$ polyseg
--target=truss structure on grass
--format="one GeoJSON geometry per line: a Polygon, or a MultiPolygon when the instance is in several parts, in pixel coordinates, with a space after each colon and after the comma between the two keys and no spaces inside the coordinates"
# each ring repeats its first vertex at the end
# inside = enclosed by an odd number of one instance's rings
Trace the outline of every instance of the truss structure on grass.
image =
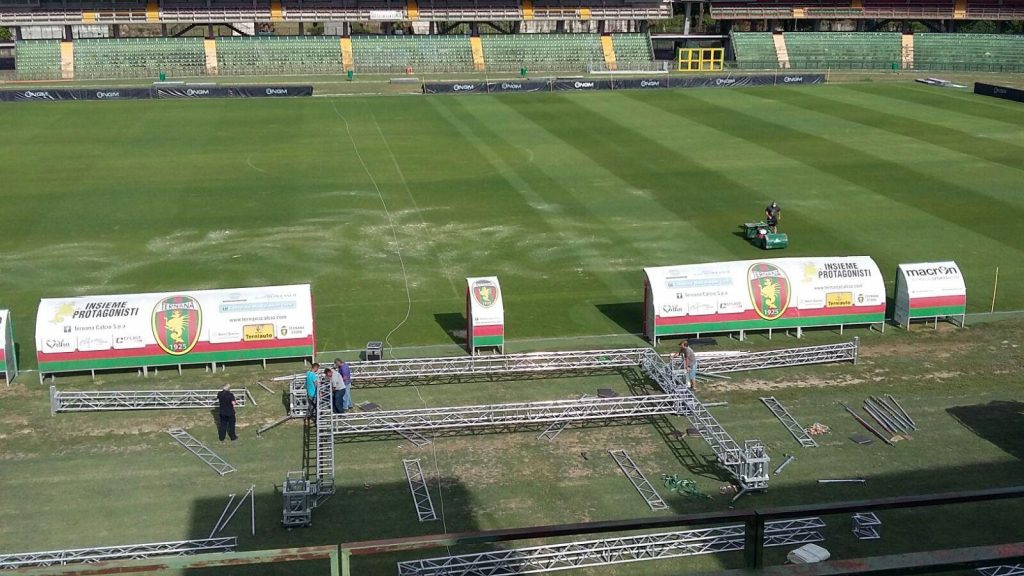
{"type": "Polygon", "coordinates": [[[619,418],[632,418],[664,414],[679,414],[685,409],[677,395],[651,395],[613,398],[596,398],[469,406],[413,409],[351,413],[333,418],[335,436],[340,437],[381,433],[420,432],[430,430],[444,430],[489,427],[507,428],[526,425],[536,425],[566,421],[607,420],[619,418]]]}
{"type": "MultiPolygon", "coordinates": [[[[595,566],[599,566],[743,550],[745,530],[743,524],[719,527],[593,540],[402,562],[397,563],[399,576],[509,576],[595,566]]],[[[765,523],[764,546],[769,547],[824,541],[821,530],[826,525],[820,518],[814,517],[765,523]]]]}
{"type": "Polygon", "coordinates": [[[707,355],[697,354],[699,374],[721,374],[734,372],[827,363],[857,362],[859,350],[859,337],[855,337],[852,341],[836,344],[769,350],[765,351],[707,355]]]}
{"type": "Polygon", "coordinates": [[[178,428],[172,428],[167,431],[170,436],[182,446],[209,466],[220,475],[223,476],[236,470],[233,466],[228,463],[197,439],[182,429],[178,428]]]}
{"type": "MultiPolygon", "coordinates": [[[[58,391],[55,386],[50,386],[51,414],[69,412],[142,410],[165,409],[211,409],[218,406],[217,395],[220,389],[206,390],[124,390],[58,391]]],[[[233,390],[237,407],[244,407],[249,393],[245,388],[233,390]]]]}
{"type": "Polygon", "coordinates": [[[1018,564],[1014,565],[1003,565],[986,567],[975,569],[982,576],[1024,576],[1024,564],[1018,564]]]}
{"type": "MultiPolygon", "coordinates": [[[[350,364],[354,385],[367,386],[401,385],[425,381],[456,381],[587,373],[600,371],[641,369],[665,394],[659,395],[613,398],[583,397],[575,400],[355,413],[336,415],[331,411],[330,388],[322,386],[317,398],[319,418],[316,422],[316,479],[311,479],[318,504],[335,492],[334,441],[341,438],[373,434],[400,434],[419,446],[424,439],[420,432],[493,427],[507,429],[523,425],[549,425],[539,437],[550,440],[570,424],[670,414],[685,416],[714,452],[719,463],[732,474],[743,490],[767,489],[769,457],[761,440],[745,440],[742,446],[729,435],[685,383],[672,364],[650,347],[626,349],[598,350],[354,362],[350,364]]],[[[860,339],[847,343],[715,356],[698,355],[703,373],[719,373],[832,362],[856,362],[860,339]]],[[[290,416],[306,416],[309,411],[303,374],[290,377],[290,416]]]]}
{"type": "Polygon", "coordinates": [[[137,559],[160,556],[177,556],[194,554],[233,551],[237,546],[237,536],[204,539],[127,545],[11,554],[0,554],[0,569],[11,569],[32,566],[44,566],[65,565],[71,563],[89,563],[112,560],[127,559],[137,559]]]}
{"type": "Polygon", "coordinates": [[[778,400],[773,397],[761,397],[760,399],[803,447],[818,447],[817,443],[778,400]]]}
{"type": "Polygon", "coordinates": [[[615,450],[609,450],[610,455],[629,480],[633,486],[644,499],[652,511],[667,509],[667,505],[639,468],[628,454],[624,450],[619,449],[615,450]]]}
{"type": "Polygon", "coordinates": [[[673,367],[661,357],[652,353],[643,358],[641,367],[648,377],[658,385],[665,393],[680,397],[686,409],[683,414],[713,450],[719,463],[731,473],[743,490],[762,490],[767,488],[769,458],[762,442],[758,440],[747,440],[742,447],[731,437],[699,400],[673,367]]]}
{"type": "Polygon", "coordinates": [[[419,521],[421,522],[430,521],[434,521],[438,519],[432,502],[419,459],[411,460],[407,459],[403,459],[403,465],[407,478],[419,521]]]}

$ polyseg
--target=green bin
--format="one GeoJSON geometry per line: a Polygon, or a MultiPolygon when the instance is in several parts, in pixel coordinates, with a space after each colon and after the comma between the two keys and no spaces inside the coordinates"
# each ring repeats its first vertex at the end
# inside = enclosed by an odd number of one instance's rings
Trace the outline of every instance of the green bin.
{"type": "Polygon", "coordinates": [[[166,81],[166,73],[164,72],[160,72],[159,75],[159,81],[163,82],[166,81]]]}

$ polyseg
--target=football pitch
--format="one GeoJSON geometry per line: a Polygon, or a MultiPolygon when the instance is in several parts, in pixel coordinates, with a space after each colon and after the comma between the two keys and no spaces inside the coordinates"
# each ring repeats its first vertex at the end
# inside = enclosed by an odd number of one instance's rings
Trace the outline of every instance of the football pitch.
{"type": "Polygon", "coordinates": [[[1024,310],[1024,234],[1019,233],[1024,219],[1024,117],[1016,103],[912,84],[880,85],[866,83],[802,88],[453,97],[320,98],[280,101],[26,103],[0,109],[7,137],[1,144],[5,230],[0,241],[0,305],[12,309],[26,367],[33,365],[32,328],[39,297],[306,283],[313,285],[319,351],[354,349],[386,336],[393,346],[455,344],[452,333],[463,328],[465,277],[497,275],[504,286],[509,340],[640,332],[643,267],[775,256],[869,255],[877,261],[891,289],[897,263],[954,259],[964,268],[970,313],[990,310],[996,266],[1000,269],[996,310],[1024,310]],[[772,199],[780,202],[790,248],[766,254],[740,238],[738,224],[759,218],[772,199]]]}
{"type": "MultiPolygon", "coordinates": [[[[807,331],[808,344],[863,338],[860,363],[745,374],[701,387],[701,400],[730,403],[713,411],[736,439],[763,438],[776,468],[788,453],[799,457],[763,494],[745,496],[737,507],[779,506],[1011,486],[1024,475],[1020,347],[1024,324],[1018,317],[1024,308],[1024,118],[1020,104],[910,83],[862,82],[809,87],[562,94],[343,97],[307,99],[34,103],[0,106],[4,232],[0,237],[0,308],[12,309],[23,368],[34,369],[33,327],[39,298],[303,283],[312,284],[318,354],[353,359],[368,340],[385,340],[398,356],[459,355],[465,332],[465,277],[496,275],[502,283],[508,351],[640,346],[643,267],[770,257],[867,255],[876,260],[891,296],[897,263],[955,259],[967,280],[968,329],[807,331]],[[909,441],[858,447],[846,438],[862,429],[836,404],[885,393],[898,396],[922,427],[909,441]],[[778,200],[790,248],[766,253],[744,241],[738,224],[758,219],[770,201],[778,200]],[[784,403],[804,427],[818,421],[833,428],[816,449],[803,450],[758,400],[769,393],[784,403]],[[867,477],[867,485],[817,485],[826,477],[867,477]]],[[[279,487],[287,471],[302,469],[302,425],[292,421],[255,439],[255,429],[284,415],[277,376],[302,370],[297,362],[269,366],[232,366],[223,374],[162,372],[144,381],[129,373],[59,377],[60,389],[214,388],[226,383],[253,391],[259,405],[239,409],[240,442],[219,444],[208,410],[50,415],[46,391],[29,372],[0,394],[0,553],[206,538],[228,498],[256,485],[256,534],[250,538],[247,509],[224,533],[240,535],[241,550],[336,544],[345,541],[652,516],[606,452],[627,449],[676,513],[726,511],[731,496],[718,493],[729,477],[714,468],[712,451],[699,438],[673,439],[668,431],[689,426],[676,416],[602,428],[569,429],[548,444],[535,433],[459,435],[420,448],[403,441],[337,443],[338,493],[314,512],[312,528],[283,530],[279,487]],[[421,457],[441,522],[417,523],[401,461],[421,457]],[[186,428],[240,469],[221,479],[166,436],[168,427],[186,428]],[[660,474],[692,478],[711,499],[692,499],[664,490],[660,474]]],[[[827,548],[844,558],[1019,540],[1020,500],[997,504],[890,512],[879,543],[857,541],[849,535],[849,516],[829,518],[827,548]]],[[[355,390],[355,399],[397,409],[566,399],[610,387],[622,395],[655,393],[655,387],[633,373],[552,379],[355,390]]],[[[666,574],[743,566],[739,553],[684,561],[580,570],[572,574],[666,574]]],[[[327,566],[299,563],[186,574],[314,574],[327,566]]],[[[358,574],[393,574],[395,559],[440,556],[443,550],[360,559],[358,574]]],[[[719,338],[721,348],[753,349],[799,345],[778,335],[740,343],[719,338]]],[[[769,552],[768,563],[782,563],[785,549],[769,552]]]]}

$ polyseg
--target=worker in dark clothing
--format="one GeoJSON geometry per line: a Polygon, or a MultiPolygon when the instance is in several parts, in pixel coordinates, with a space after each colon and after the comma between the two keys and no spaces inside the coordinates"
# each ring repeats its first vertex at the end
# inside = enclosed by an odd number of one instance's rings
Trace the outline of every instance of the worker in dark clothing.
{"type": "Polygon", "coordinates": [[[237,440],[236,429],[236,415],[235,410],[236,398],[230,390],[230,385],[226,383],[217,395],[219,416],[218,423],[218,430],[219,440],[223,442],[226,436],[230,437],[231,441],[237,440]]]}
{"type": "Polygon", "coordinates": [[[775,200],[765,209],[766,221],[768,226],[772,233],[777,233],[777,228],[778,222],[781,216],[781,209],[775,200]]]}

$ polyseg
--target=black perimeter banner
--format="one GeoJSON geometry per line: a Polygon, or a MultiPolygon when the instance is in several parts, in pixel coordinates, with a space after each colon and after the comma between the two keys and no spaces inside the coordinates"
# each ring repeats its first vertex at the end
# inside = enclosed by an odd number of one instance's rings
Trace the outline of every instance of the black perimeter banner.
{"type": "Polygon", "coordinates": [[[981,83],[975,83],[974,88],[974,93],[989,96],[1020,102],[1024,103],[1024,90],[981,83]]]}
{"type": "Polygon", "coordinates": [[[267,86],[253,85],[249,86],[162,86],[150,88],[114,88],[48,89],[0,90],[0,102],[25,101],[108,100],[118,100],[164,98],[264,98],[313,96],[313,86],[267,86]]]}
{"type": "Polygon", "coordinates": [[[694,76],[665,76],[649,78],[593,79],[514,80],[475,82],[429,82],[423,84],[423,93],[428,94],[485,93],[512,92],[582,91],[605,90],[677,88],[766,86],[800,84],[825,84],[825,76],[821,74],[789,74],[785,75],[694,76]]]}

